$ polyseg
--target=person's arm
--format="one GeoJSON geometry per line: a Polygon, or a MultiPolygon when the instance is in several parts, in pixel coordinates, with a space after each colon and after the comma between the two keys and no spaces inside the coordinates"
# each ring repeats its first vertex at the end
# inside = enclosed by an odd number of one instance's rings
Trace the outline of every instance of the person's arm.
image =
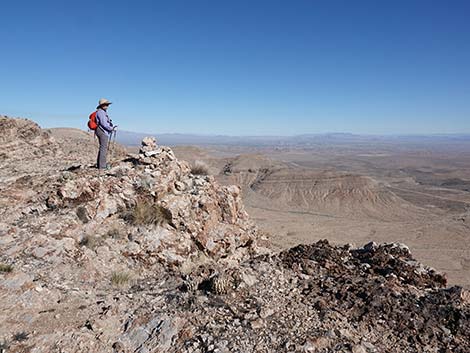
{"type": "Polygon", "coordinates": [[[110,133],[113,131],[113,127],[108,120],[108,119],[105,112],[102,110],[98,110],[97,115],[97,117],[99,125],[100,126],[106,131],[109,133],[110,133]]]}

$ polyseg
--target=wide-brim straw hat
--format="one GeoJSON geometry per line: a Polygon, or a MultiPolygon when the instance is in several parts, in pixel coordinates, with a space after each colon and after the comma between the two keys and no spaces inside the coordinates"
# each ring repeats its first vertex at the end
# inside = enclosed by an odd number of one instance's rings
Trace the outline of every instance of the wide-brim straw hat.
{"type": "Polygon", "coordinates": [[[106,99],[103,98],[99,100],[99,105],[98,103],[97,109],[104,105],[109,105],[113,103],[111,102],[106,99]]]}

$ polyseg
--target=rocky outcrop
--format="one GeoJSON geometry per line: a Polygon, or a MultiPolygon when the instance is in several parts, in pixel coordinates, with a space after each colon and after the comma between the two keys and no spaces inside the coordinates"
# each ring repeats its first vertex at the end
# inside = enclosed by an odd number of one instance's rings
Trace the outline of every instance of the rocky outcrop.
{"type": "Polygon", "coordinates": [[[0,115],[0,166],[4,168],[7,160],[9,164],[26,160],[41,157],[47,154],[55,153],[54,139],[48,133],[44,131],[35,123],[27,119],[14,119],[0,115]]]}
{"type": "MultiPolygon", "coordinates": [[[[128,256],[139,257],[142,251],[155,257],[178,265],[187,264],[201,252],[215,259],[226,259],[241,258],[254,248],[255,229],[243,208],[238,187],[234,186],[226,187],[219,186],[211,176],[195,176],[190,173],[190,167],[186,162],[178,161],[169,147],[158,147],[153,139],[145,139],[139,154],[124,161],[103,175],[99,174],[91,175],[86,169],[68,173],[65,181],[59,180],[52,183],[45,201],[48,208],[51,212],[63,211],[77,215],[78,220],[88,228],[99,229],[103,222],[132,220],[126,229],[129,237],[141,244],[147,244],[151,247],[138,247],[138,253],[130,249],[126,250],[128,256]],[[156,220],[143,214],[149,211],[160,218],[156,220]],[[143,234],[148,234],[148,239],[141,238],[143,234]]],[[[79,240],[79,234],[73,234],[74,239],[79,240]]]]}
{"type": "Polygon", "coordinates": [[[27,119],[14,119],[0,115],[0,142],[5,148],[9,147],[5,144],[12,143],[10,144],[26,142],[24,143],[39,145],[43,145],[45,141],[49,140],[49,135],[41,129],[39,125],[27,119]]]}
{"type": "Polygon", "coordinates": [[[310,245],[303,245],[278,253],[259,247],[260,235],[244,210],[238,186],[220,186],[212,176],[193,175],[187,163],[176,159],[170,147],[158,146],[154,138],[145,138],[139,153],[118,159],[105,173],[89,167],[95,155],[91,153],[74,154],[80,146],[71,146],[53,138],[32,122],[2,118],[0,122],[2,152],[7,145],[0,176],[0,349],[13,352],[318,352],[467,352],[470,347],[470,299],[468,291],[458,287],[447,288],[444,276],[414,260],[405,245],[370,243],[358,249],[334,246],[325,241],[310,245]],[[34,159],[20,159],[21,149],[31,145],[38,153],[34,159]]]}

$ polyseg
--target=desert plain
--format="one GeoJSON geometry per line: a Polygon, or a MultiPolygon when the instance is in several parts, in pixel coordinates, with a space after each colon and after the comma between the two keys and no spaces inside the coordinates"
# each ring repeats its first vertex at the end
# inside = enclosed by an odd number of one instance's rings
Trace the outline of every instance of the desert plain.
{"type": "Polygon", "coordinates": [[[311,243],[320,239],[326,239],[335,244],[351,243],[357,246],[370,242],[398,242],[406,244],[419,261],[446,274],[450,283],[470,288],[470,140],[464,136],[359,136],[344,134],[330,134],[286,139],[232,141],[225,145],[219,142],[202,144],[198,146],[174,146],[177,157],[191,162],[202,161],[208,165],[211,173],[223,184],[237,184],[242,187],[245,206],[250,216],[267,235],[273,248],[285,249],[301,243],[311,243]]]}

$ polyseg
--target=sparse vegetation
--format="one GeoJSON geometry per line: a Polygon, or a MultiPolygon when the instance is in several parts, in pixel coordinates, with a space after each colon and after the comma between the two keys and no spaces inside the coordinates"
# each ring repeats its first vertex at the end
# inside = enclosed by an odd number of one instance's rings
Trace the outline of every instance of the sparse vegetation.
{"type": "Polygon", "coordinates": [[[29,334],[28,333],[23,331],[24,332],[18,332],[13,335],[13,341],[20,342],[27,340],[28,340],[29,336],[28,338],[29,334]]]}
{"type": "Polygon", "coordinates": [[[3,273],[9,273],[13,271],[13,267],[12,265],[0,263],[0,272],[3,273]]]}
{"type": "Polygon", "coordinates": [[[81,240],[79,243],[79,245],[88,247],[88,248],[93,250],[97,248],[99,246],[103,244],[103,240],[101,237],[89,235],[85,235],[81,240]]]}
{"type": "Polygon", "coordinates": [[[111,278],[111,283],[116,286],[123,286],[127,284],[130,280],[131,279],[131,275],[129,273],[125,272],[113,272],[111,278]]]}
{"type": "Polygon", "coordinates": [[[116,226],[108,230],[105,234],[101,236],[97,235],[85,235],[81,240],[79,243],[80,246],[85,246],[92,250],[94,250],[98,247],[104,244],[104,242],[106,238],[118,239],[122,239],[126,236],[125,235],[121,228],[120,228],[116,226]]]}
{"type": "Polygon", "coordinates": [[[8,341],[7,340],[4,340],[0,341],[0,353],[6,353],[10,347],[10,345],[8,341]]]}
{"type": "Polygon", "coordinates": [[[154,180],[150,177],[147,175],[145,176],[143,176],[140,180],[139,188],[143,190],[143,191],[147,191],[151,190],[154,185],[154,180]]]}
{"type": "Polygon", "coordinates": [[[170,223],[171,219],[171,215],[169,211],[165,209],[160,205],[154,202],[147,199],[143,199],[138,201],[134,208],[125,214],[124,219],[131,223],[135,225],[161,225],[165,223],[170,223]]]}
{"type": "Polygon", "coordinates": [[[209,168],[206,163],[198,160],[192,165],[191,169],[191,173],[194,175],[208,175],[209,173],[209,168]]]}
{"type": "Polygon", "coordinates": [[[106,234],[107,237],[115,239],[122,239],[126,236],[125,235],[121,228],[120,228],[116,226],[116,227],[111,228],[106,234]]]}
{"type": "Polygon", "coordinates": [[[81,206],[79,206],[76,211],[77,217],[84,223],[88,223],[89,219],[85,207],[81,206]]]}

